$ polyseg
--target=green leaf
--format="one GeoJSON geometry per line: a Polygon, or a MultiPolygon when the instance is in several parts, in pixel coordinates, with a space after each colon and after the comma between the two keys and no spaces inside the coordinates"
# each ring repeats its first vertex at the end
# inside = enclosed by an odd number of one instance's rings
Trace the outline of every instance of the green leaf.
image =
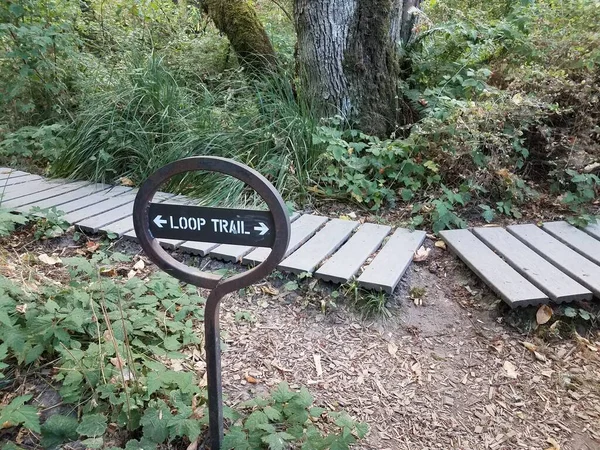
{"type": "Polygon", "coordinates": [[[564,315],[567,317],[573,318],[577,316],[578,313],[577,310],[571,307],[566,307],[564,311],[564,315]]]}
{"type": "Polygon", "coordinates": [[[589,312],[583,309],[579,309],[579,315],[582,319],[587,321],[591,320],[592,317],[589,312]]]}
{"type": "Polygon", "coordinates": [[[11,3],[10,7],[9,8],[10,13],[16,18],[19,18],[23,16],[25,12],[24,7],[17,3],[11,3]]]}
{"type": "Polygon", "coordinates": [[[25,405],[25,402],[29,401],[32,397],[32,395],[25,395],[14,398],[9,405],[5,406],[0,412],[0,424],[10,424],[10,426],[16,426],[21,424],[28,429],[37,433],[41,433],[37,408],[30,405],[25,405]]]}
{"type": "Polygon", "coordinates": [[[148,408],[145,413],[140,422],[143,427],[144,436],[156,443],[162,443],[167,440],[169,433],[168,427],[172,417],[169,408],[163,402],[156,407],[148,408]]]}
{"type": "Polygon", "coordinates": [[[253,431],[257,429],[258,425],[265,424],[269,423],[269,418],[264,412],[260,411],[255,411],[249,415],[246,420],[244,424],[245,429],[249,431],[253,431]]]}
{"type": "Polygon", "coordinates": [[[279,433],[270,434],[262,438],[263,442],[268,445],[270,450],[284,450],[288,448],[288,441],[294,440],[293,436],[287,433],[283,432],[277,432],[279,433]]]}
{"type": "Polygon", "coordinates": [[[313,417],[319,417],[326,411],[325,408],[317,407],[313,407],[309,409],[309,414],[313,417]]]}
{"type": "Polygon", "coordinates": [[[89,438],[82,441],[80,442],[85,445],[86,449],[101,449],[104,443],[102,437],[92,437],[94,438],[89,438]]]}
{"type": "Polygon", "coordinates": [[[80,434],[85,436],[92,437],[97,437],[103,435],[107,427],[107,420],[105,416],[101,414],[87,414],[89,415],[84,415],[76,431],[80,434]]]}
{"type": "Polygon", "coordinates": [[[184,437],[188,437],[191,443],[196,440],[201,433],[201,427],[199,421],[197,420],[187,418],[183,418],[179,416],[174,416],[169,425],[171,432],[171,437],[177,436],[184,437]]]}
{"type": "Polygon", "coordinates": [[[357,423],[355,426],[356,433],[359,438],[362,439],[365,437],[369,430],[369,425],[366,423],[357,423]]]}
{"type": "Polygon", "coordinates": [[[77,431],[78,425],[78,421],[72,417],[60,415],[52,415],[41,427],[41,431],[42,435],[41,442],[42,447],[46,449],[53,449],[58,448],[60,444],[73,441],[77,439],[79,435],[77,431]]]}
{"type": "Polygon", "coordinates": [[[266,406],[263,411],[268,418],[272,421],[279,421],[282,419],[281,412],[271,406],[266,406]]]}
{"type": "Polygon", "coordinates": [[[294,394],[289,388],[288,382],[282,382],[273,390],[272,395],[273,400],[278,403],[283,403],[287,402],[293,398],[294,394]]]}
{"type": "Polygon", "coordinates": [[[221,450],[252,450],[248,442],[248,437],[241,427],[235,426],[229,429],[223,440],[221,450]]]}

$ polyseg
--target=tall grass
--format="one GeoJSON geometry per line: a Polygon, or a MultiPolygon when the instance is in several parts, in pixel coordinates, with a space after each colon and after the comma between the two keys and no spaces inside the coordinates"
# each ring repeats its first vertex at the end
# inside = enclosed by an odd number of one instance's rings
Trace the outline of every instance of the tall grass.
{"type": "MultiPolygon", "coordinates": [[[[144,60],[132,59],[124,75],[115,78],[85,100],[67,138],[68,146],[52,167],[53,175],[113,182],[125,176],[138,185],[157,169],[174,160],[195,155],[211,155],[232,158],[253,167],[264,175],[290,200],[301,202],[319,159],[319,154],[311,142],[313,131],[317,123],[308,105],[297,99],[288,77],[274,74],[250,82],[240,81],[233,88],[230,81],[209,91],[203,84],[194,90],[181,86],[157,56],[144,60]]],[[[201,197],[207,205],[216,203],[229,205],[255,203],[255,199],[241,183],[229,177],[191,174],[173,180],[168,189],[201,197]]]]}

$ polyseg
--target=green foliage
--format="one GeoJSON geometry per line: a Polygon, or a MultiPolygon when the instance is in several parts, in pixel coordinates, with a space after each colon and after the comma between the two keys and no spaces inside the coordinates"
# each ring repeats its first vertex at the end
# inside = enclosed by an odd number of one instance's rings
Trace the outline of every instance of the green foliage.
{"type": "Polygon", "coordinates": [[[0,237],[10,235],[19,225],[23,225],[29,222],[29,218],[26,216],[18,214],[14,214],[7,210],[1,207],[1,195],[2,191],[0,189],[0,237]]]}
{"type": "Polygon", "coordinates": [[[0,158],[13,164],[17,164],[23,161],[23,159],[33,159],[38,165],[55,159],[62,150],[65,145],[60,133],[64,128],[62,124],[55,123],[51,125],[33,126],[25,126],[13,132],[5,134],[2,141],[0,141],[0,158]]]}
{"type": "Polygon", "coordinates": [[[79,436],[78,429],[78,422],[76,418],[57,414],[48,418],[41,427],[41,444],[43,448],[52,450],[58,448],[62,443],[69,442],[76,440],[79,436]]]}
{"type": "Polygon", "coordinates": [[[38,218],[35,221],[34,237],[41,240],[55,238],[63,235],[70,225],[62,216],[64,213],[56,209],[56,207],[42,209],[38,207],[35,207],[30,210],[30,214],[34,215],[38,218]]]}
{"type": "Polygon", "coordinates": [[[238,420],[229,430],[225,437],[222,449],[227,450],[244,450],[259,449],[282,450],[287,449],[291,446],[308,450],[348,449],[350,445],[363,438],[369,430],[366,424],[358,423],[344,413],[328,412],[324,409],[312,406],[313,398],[306,388],[291,390],[287,383],[283,382],[274,389],[269,397],[253,399],[240,405],[246,411],[246,415],[238,420]],[[334,424],[328,426],[328,431],[324,435],[314,423],[321,421],[325,416],[334,424]]]}
{"type": "Polygon", "coordinates": [[[33,395],[24,395],[15,398],[6,406],[0,407],[0,423],[12,426],[22,425],[31,430],[40,433],[40,428],[38,412],[36,407],[24,404],[31,399],[33,395]]]}

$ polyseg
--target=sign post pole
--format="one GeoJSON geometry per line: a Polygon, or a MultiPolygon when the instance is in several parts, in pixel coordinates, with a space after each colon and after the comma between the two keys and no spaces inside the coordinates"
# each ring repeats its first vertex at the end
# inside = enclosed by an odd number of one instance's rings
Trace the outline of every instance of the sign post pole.
{"type": "Polygon", "coordinates": [[[208,392],[209,426],[211,450],[220,450],[223,438],[223,422],[219,312],[220,301],[228,294],[257,282],[273,271],[284,257],[289,242],[290,224],[286,206],[281,196],[268,180],[253,169],[229,159],[214,157],[192,157],[173,162],[161,168],[147,179],[141,187],[134,202],[133,217],[135,231],[141,246],[149,258],[164,271],[183,281],[211,291],[206,301],[204,319],[208,392]],[[268,211],[240,210],[172,205],[151,203],[153,197],[163,183],[174,176],[191,171],[215,172],[235,177],[257,192],[267,205],[268,211]],[[249,270],[226,279],[214,274],[204,272],[177,261],[161,247],[158,238],[167,238],[229,244],[250,245],[260,247],[270,247],[271,251],[266,260],[249,270]]]}

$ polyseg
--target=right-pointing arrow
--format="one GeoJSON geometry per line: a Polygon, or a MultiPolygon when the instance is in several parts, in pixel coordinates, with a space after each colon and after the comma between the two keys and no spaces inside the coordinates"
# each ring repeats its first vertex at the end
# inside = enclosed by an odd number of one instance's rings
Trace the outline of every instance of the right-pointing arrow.
{"type": "Polygon", "coordinates": [[[159,228],[163,228],[163,224],[167,224],[167,220],[162,219],[162,215],[157,215],[153,221],[159,228]]]}
{"type": "Polygon", "coordinates": [[[262,236],[266,234],[269,230],[269,229],[265,223],[261,222],[259,222],[259,226],[255,226],[254,229],[256,231],[260,231],[259,235],[262,236]]]}

